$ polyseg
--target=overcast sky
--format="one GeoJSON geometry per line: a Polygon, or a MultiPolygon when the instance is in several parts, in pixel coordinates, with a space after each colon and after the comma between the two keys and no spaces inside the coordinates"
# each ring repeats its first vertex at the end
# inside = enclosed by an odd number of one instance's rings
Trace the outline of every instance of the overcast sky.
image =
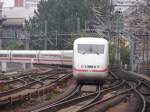
{"type": "Polygon", "coordinates": [[[4,6],[2,7],[12,7],[14,4],[14,0],[3,0],[4,2],[4,6]]]}

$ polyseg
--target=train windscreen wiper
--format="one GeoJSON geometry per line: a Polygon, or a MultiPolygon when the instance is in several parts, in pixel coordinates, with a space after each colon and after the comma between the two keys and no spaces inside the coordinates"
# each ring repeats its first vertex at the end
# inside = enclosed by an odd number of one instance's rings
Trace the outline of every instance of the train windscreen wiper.
{"type": "Polygon", "coordinates": [[[96,51],[95,52],[91,52],[83,51],[85,52],[80,53],[84,55],[85,54],[95,54],[99,55],[100,53],[96,51]]]}

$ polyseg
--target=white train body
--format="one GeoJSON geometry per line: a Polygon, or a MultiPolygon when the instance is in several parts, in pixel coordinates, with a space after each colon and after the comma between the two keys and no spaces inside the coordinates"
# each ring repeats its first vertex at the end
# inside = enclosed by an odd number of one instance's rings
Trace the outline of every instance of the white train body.
{"type": "Polygon", "coordinates": [[[108,75],[108,41],[102,38],[94,38],[88,37],[90,38],[80,38],[76,40],[75,41],[73,47],[74,47],[73,50],[41,50],[43,51],[35,50],[0,50],[0,62],[17,62],[26,63],[45,64],[64,65],[73,65],[73,76],[74,76],[76,80],[81,80],[86,81],[90,80],[95,81],[104,80],[108,75]]]}
{"type": "Polygon", "coordinates": [[[43,51],[29,50],[0,50],[0,62],[13,62],[30,63],[47,64],[51,64],[68,65],[72,65],[72,57],[73,51],[71,50],[47,50],[43,51]]]}
{"type": "Polygon", "coordinates": [[[86,38],[81,38],[77,39],[74,41],[74,45],[73,64],[73,74],[76,80],[83,81],[89,81],[87,80],[97,81],[104,80],[108,75],[108,41],[102,38],[94,38],[88,37],[86,38]]]}

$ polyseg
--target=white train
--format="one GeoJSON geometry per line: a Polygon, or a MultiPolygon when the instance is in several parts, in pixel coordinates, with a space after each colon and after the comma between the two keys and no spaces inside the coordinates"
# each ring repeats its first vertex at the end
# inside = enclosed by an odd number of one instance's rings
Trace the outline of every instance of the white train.
{"type": "Polygon", "coordinates": [[[68,65],[72,65],[72,57],[73,51],[71,50],[47,50],[43,51],[27,50],[0,50],[0,62],[15,62],[30,63],[34,63],[47,64],[51,64],[68,65]]]}
{"type": "Polygon", "coordinates": [[[78,38],[78,39],[74,41],[73,50],[47,50],[43,51],[35,50],[0,50],[0,62],[13,62],[30,63],[45,64],[64,65],[73,65],[73,75],[77,81],[89,81],[87,80],[97,81],[104,80],[108,75],[108,41],[102,38],[98,38],[86,37],[83,38],[78,38]]]}
{"type": "Polygon", "coordinates": [[[96,38],[89,37],[85,38],[79,38],[74,41],[74,46],[73,51],[74,49],[73,60],[73,74],[76,80],[81,81],[97,81],[104,80],[108,75],[108,41],[103,38],[96,38]]]}

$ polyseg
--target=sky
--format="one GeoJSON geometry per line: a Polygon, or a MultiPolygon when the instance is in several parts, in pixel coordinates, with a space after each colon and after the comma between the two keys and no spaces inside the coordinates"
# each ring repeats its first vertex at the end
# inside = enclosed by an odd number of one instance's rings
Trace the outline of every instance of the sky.
{"type": "Polygon", "coordinates": [[[14,0],[2,0],[4,3],[3,7],[12,7],[14,4],[14,0]]]}

